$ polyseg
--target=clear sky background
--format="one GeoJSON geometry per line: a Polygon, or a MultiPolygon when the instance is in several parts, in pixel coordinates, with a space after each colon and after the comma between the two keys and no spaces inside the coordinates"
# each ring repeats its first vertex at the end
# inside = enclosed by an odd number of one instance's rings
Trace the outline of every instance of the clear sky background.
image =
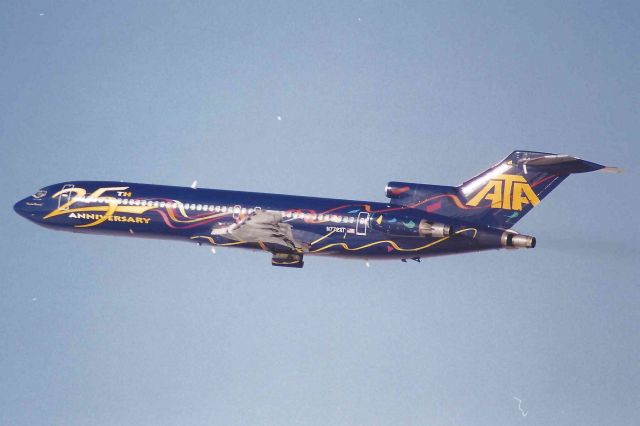
{"type": "Polygon", "coordinates": [[[640,115],[640,7],[637,2],[329,2],[108,2],[4,1],[0,6],[0,227],[0,425],[210,425],[214,424],[419,425],[636,425],[640,406],[640,325],[638,179],[640,115]],[[205,187],[384,201],[384,186],[389,179],[454,185],[500,160],[515,149],[560,152],[627,169],[621,176],[595,173],[570,177],[515,227],[539,238],[535,250],[499,251],[431,259],[418,263],[346,261],[308,257],[303,270],[273,268],[267,254],[221,248],[216,255],[196,244],[80,235],[42,229],[13,213],[12,204],[47,184],[73,179],[122,180],[187,186],[196,178],[205,187]]]}

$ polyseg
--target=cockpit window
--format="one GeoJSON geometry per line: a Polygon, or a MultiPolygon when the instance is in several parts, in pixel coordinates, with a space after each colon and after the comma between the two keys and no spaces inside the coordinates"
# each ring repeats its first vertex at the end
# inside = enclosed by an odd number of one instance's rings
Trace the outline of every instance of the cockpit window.
{"type": "Polygon", "coordinates": [[[43,189],[40,189],[34,193],[32,197],[36,199],[40,199],[44,198],[47,194],[47,190],[43,189]]]}
{"type": "MultiPolygon", "coordinates": [[[[69,192],[68,192],[61,194],[58,198],[58,207],[60,210],[63,206],[65,210],[67,210],[71,199],[71,196],[69,192]]],[[[66,184],[62,187],[61,191],[68,190],[66,189],[74,188],[74,184],[66,184]]]]}

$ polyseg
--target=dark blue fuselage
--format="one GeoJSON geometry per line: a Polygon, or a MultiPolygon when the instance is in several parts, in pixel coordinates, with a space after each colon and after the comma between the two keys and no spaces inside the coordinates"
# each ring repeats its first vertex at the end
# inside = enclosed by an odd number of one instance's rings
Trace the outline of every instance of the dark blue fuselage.
{"type": "Polygon", "coordinates": [[[389,182],[385,191],[390,203],[206,189],[107,181],[76,181],[51,185],[20,201],[14,207],[19,214],[43,226],[79,232],[178,239],[219,246],[257,249],[272,253],[272,265],[302,268],[304,255],[318,254],[362,258],[394,258],[418,260],[422,257],[503,248],[534,248],[536,238],[515,232],[510,229],[569,175],[602,170],[615,172],[620,170],[566,155],[529,151],[514,151],[500,162],[456,187],[404,182],[389,182]]]}
{"type": "Polygon", "coordinates": [[[246,192],[105,181],[75,181],[48,186],[17,203],[14,208],[21,215],[44,226],[78,232],[179,239],[221,246],[230,246],[265,250],[273,253],[286,252],[292,250],[277,240],[263,237],[262,229],[254,239],[241,240],[219,231],[243,223],[249,216],[266,213],[279,215],[281,226],[289,228],[300,253],[351,256],[370,258],[417,258],[427,256],[500,248],[503,231],[475,224],[465,223],[401,205],[374,202],[246,192]],[[448,232],[423,232],[427,223],[446,224],[448,232]]]}

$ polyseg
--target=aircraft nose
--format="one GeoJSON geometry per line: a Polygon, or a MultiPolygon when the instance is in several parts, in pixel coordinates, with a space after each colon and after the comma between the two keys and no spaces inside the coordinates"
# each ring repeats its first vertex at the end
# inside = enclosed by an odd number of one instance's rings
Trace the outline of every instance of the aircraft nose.
{"type": "Polygon", "coordinates": [[[21,201],[16,202],[13,207],[15,212],[20,215],[23,215],[23,208],[24,200],[19,200],[21,201]]]}
{"type": "Polygon", "coordinates": [[[25,198],[15,203],[13,207],[15,212],[21,216],[32,220],[37,213],[36,207],[27,205],[27,201],[30,198],[25,198]]]}

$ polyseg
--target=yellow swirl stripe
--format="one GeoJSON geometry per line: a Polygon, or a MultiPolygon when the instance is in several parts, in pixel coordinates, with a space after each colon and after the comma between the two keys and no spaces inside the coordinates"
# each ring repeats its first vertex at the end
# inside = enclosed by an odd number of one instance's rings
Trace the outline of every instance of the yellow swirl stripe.
{"type": "MultiPolygon", "coordinates": [[[[386,240],[377,241],[357,247],[351,248],[345,243],[333,243],[314,250],[311,250],[310,253],[317,253],[335,246],[339,246],[348,251],[356,251],[380,244],[389,244],[397,250],[403,252],[415,252],[438,244],[451,238],[451,236],[447,236],[419,247],[413,248],[403,248],[398,246],[394,241],[386,240]]],[[[477,234],[477,229],[473,228],[466,228],[455,232],[455,235],[468,231],[474,231],[473,239],[477,234]]]]}
{"type": "MultiPolygon", "coordinates": [[[[219,213],[206,216],[193,219],[185,220],[178,219],[174,213],[173,209],[166,209],[167,212],[172,221],[179,223],[193,223],[202,221],[214,218],[221,217],[228,213],[219,213]]],[[[180,206],[180,210],[183,216],[189,217],[184,209],[180,206]]]]}
{"type": "Polygon", "coordinates": [[[210,244],[220,246],[230,246],[247,243],[245,241],[241,241],[226,243],[217,243],[212,237],[206,236],[193,236],[189,238],[192,239],[197,239],[199,238],[208,240],[210,244]]]}
{"type": "Polygon", "coordinates": [[[311,246],[319,242],[328,237],[334,233],[336,232],[336,230],[332,230],[332,231],[325,235],[321,237],[310,243],[310,247],[311,246]]]}

